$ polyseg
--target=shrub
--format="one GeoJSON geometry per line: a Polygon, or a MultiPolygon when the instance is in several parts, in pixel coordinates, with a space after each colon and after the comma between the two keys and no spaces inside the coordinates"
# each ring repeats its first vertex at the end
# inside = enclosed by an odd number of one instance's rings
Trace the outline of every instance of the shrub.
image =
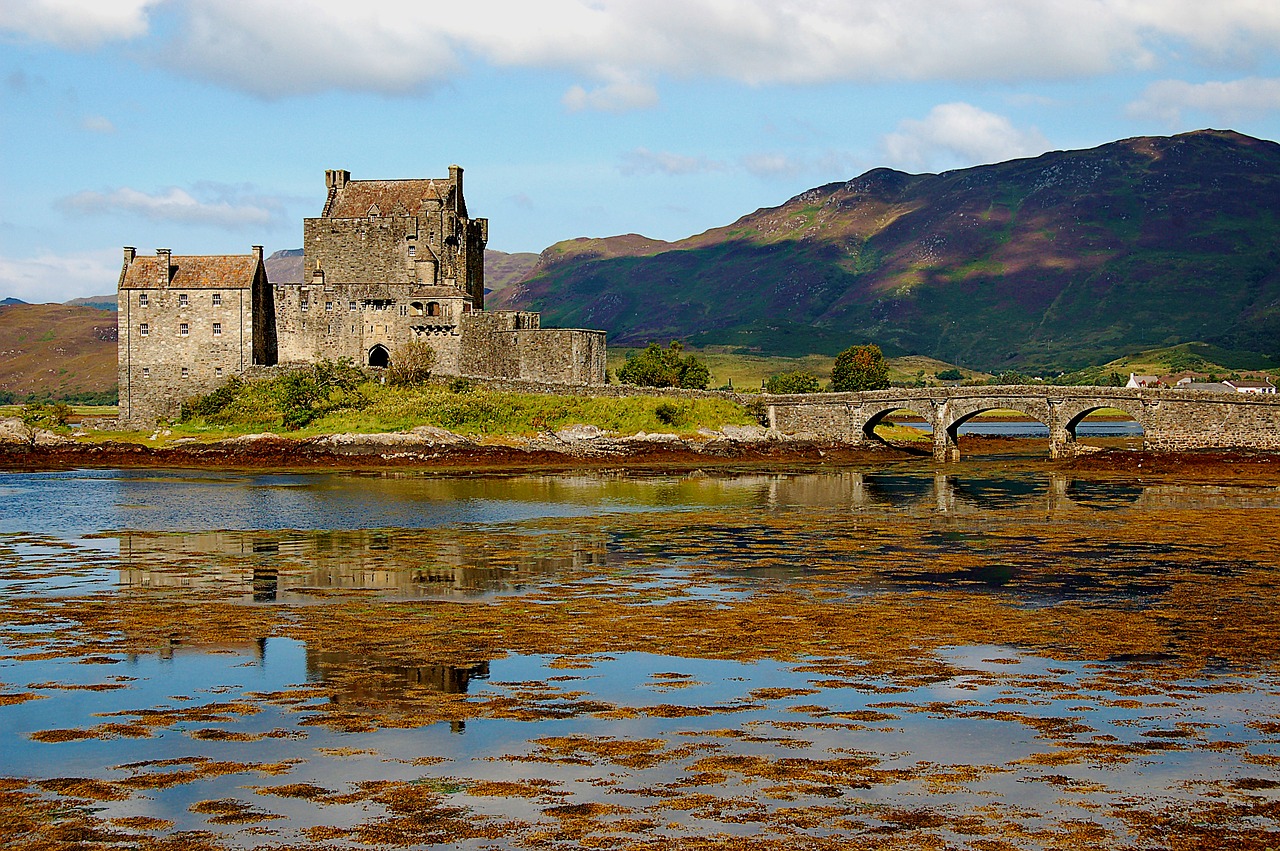
{"type": "Polygon", "coordinates": [[[206,419],[220,414],[231,404],[236,400],[240,393],[243,383],[239,378],[233,376],[224,384],[207,395],[193,397],[183,402],[180,410],[179,421],[185,422],[198,418],[206,419]]]}
{"type": "Polygon", "coordinates": [[[878,346],[872,344],[853,346],[843,351],[837,356],[832,373],[831,390],[836,391],[858,391],[883,389],[889,387],[888,374],[888,367],[878,346]]]}
{"type": "Polygon", "coordinates": [[[394,386],[411,386],[425,384],[429,379],[437,358],[434,349],[425,341],[413,340],[397,348],[395,355],[386,372],[387,382],[394,386]]]}
{"type": "Polygon", "coordinates": [[[705,364],[691,355],[682,355],[684,345],[677,341],[672,341],[666,351],[652,341],[644,351],[631,357],[618,369],[617,377],[620,382],[639,386],[658,387],[677,387],[693,389],[705,389],[710,381],[709,371],[705,364]]]}
{"type": "Polygon", "coordinates": [[[817,377],[805,371],[795,371],[772,376],[765,382],[765,388],[768,393],[775,394],[792,394],[815,393],[820,390],[820,384],[817,377]]]}
{"type": "Polygon", "coordinates": [[[474,392],[476,388],[476,384],[473,380],[462,377],[458,377],[451,380],[448,385],[448,389],[453,393],[458,394],[462,394],[474,392]]]}
{"type": "Polygon", "coordinates": [[[959,381],[964,379],[963,373],[959,369],[953,368],[949,368],[944,370],[937,372],[935,377],[941,381],[959,381]]]}
{"type": "Polygon", "coordinates": [[[679,426],[684,424],[688,419],[691,410],[686,406],[667,402],[662,402],[655,407],[655,416],[658,421],[669,426],[679,426]]]}

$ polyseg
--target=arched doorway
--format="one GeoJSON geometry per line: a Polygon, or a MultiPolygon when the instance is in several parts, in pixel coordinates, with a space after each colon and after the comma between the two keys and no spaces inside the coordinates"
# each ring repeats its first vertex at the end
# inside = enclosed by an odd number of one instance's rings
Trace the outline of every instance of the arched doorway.
{"type": "Polygon", "coordinates": [[[369,350],[367,364],[372,367],[388,367],[390,360],[389,351],[383,345],[379,344],[374,346],[369,350]]]}

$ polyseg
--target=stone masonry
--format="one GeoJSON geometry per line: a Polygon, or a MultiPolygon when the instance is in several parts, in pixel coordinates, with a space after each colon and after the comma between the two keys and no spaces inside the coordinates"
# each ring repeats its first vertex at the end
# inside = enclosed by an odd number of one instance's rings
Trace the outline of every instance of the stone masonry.
{"type": "Polygon", "coordinates": [[[770,425],[784,432],[803,432],[854,443],[877,441],[872,430],[891,413],[902,410],[914,412],[932,425],[934,440],[933,457],[939,461],[958,461],[957,429],[982,411],[1005,409],[1021,412],[1049,427],[1051,457],[1068,457],[1076,452],[1076,427],[1085,416],[1104,407],[1125,411],[1143,427],[1143,449],[1161,451],[1246,448],[1280,451],[1280,399],[1274,396],[1194,391],[1055,386],[981,386],[952,388],[896,389],[851,393],[765,397],[770,425]]]}

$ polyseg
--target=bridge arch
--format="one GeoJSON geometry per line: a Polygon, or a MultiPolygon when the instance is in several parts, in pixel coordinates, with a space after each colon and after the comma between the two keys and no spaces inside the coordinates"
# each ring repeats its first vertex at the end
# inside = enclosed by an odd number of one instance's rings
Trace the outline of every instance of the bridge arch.
{"type": "Polygon", "coordinates": [[[876,405],[864,405],[860,413],[863,418],[861,429],[862,434],[866,440],[884,442],[874,431],[888,416],[899,411],[907,411],[915,414],[925,421],[932,424],[935,419],[935,413],[934,406],[926,400],[915,400],[907,399],[887,402],[876,405]]]}

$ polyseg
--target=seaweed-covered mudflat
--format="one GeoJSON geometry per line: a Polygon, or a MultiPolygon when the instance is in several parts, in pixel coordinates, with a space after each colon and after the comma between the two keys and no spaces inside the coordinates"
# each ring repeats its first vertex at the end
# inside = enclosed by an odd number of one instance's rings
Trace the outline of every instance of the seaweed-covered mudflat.
{"type": "Polygon", "coordinates": [[[907,464],[816,472],[474,476],[207,473],[111,470],[0,474],[0,835],[17,848],[554,848],[1259,849],[1280,847],[1280,608],[1276,599],[1280,489],[1271,484],[1063,471],[990,459],[938,470],[907,464]]]}

